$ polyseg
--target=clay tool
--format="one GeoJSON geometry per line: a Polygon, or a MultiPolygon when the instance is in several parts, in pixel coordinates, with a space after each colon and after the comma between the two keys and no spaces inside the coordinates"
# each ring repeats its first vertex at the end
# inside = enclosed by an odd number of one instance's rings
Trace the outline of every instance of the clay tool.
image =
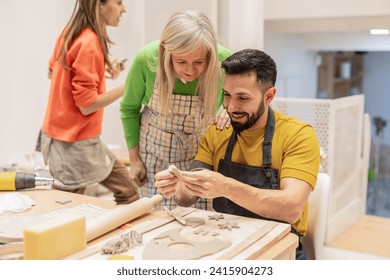
{"type": "Polygon", "coordinates": [[[181,223],[181,224],[186,225],[186,223],[185,219],[181,216],[177,214],[176,214],[171,211],[165,206],[163,207],[166,212],[176,220],[181,223]]]}

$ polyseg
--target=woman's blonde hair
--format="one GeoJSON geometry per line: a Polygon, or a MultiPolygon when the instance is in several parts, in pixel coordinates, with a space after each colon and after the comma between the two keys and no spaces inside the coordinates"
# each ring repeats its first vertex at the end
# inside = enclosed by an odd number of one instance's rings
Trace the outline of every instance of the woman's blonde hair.
{"type": "Polygon", "coordinates": [[[59,57],[61,60],[64,69],[70,70],[72,68],[66,64],[66,57],[69,48],[72,43],[80,34],[86,27],[88,27],[93,30],[96,34],[98,36],[103,53],[105,61],[108,67],[112,67],[111,63],[109,59],[109,45],[113,43],[109,38],[107,33],[105,24],[100,16],[100,5],[105,3],[108,0],[77,0],[72,14],[70,19],[68,23],[63,30],[64,36],[63,44],[60,48],[59,57]]]}
{"type": "Polygon", "coordinates": [[[195,51],[200,48],[204,50],[207,56],[206,68],[200,76],[196,90],[202,100],[204,107],[204,114],[201,121],[209,122],[215,115],[217,105],[220,70],[217,48],[217,37],[210,21],[203,13],[194,11],[187,10],[178,12],[171,16],[162,33],[158,53],[158,65],[157,70],[159,97],[162,114],[167,114],[171,112],[170,101],[172,97],[174,84],[177,76],[173,68],[171,54],[183,54],[195,51]]]}

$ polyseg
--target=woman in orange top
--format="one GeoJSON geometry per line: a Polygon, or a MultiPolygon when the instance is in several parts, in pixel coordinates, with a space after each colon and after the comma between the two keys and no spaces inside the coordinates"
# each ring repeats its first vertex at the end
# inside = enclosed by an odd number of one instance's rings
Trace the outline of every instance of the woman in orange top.
{"type": "Polygon", "coordinates": [[[78,0],[71,18],[69,22],[57,40],[52,56],[49,62],[49,77],[51,81],[50,94],[42,131],[41,148],[45,160],[49,165],[50,173],[56,179],[53,187],[69,191],[84,192],[85,188],[98,182],[113,192],[117,203],[129,203],[139,198],[138,190],[131,186],[128,169],[116,159],[99,137],[102,131],[103,108],[123,96],[124,89],[123,85],[106,92],[105,78],[116,78],[123,69],[123,64],[111,62],[109,58],[109,47],[111,43],[106,30],[107,26],[118,26],[121,16],[126,10],[122,0],[78,0]]]}

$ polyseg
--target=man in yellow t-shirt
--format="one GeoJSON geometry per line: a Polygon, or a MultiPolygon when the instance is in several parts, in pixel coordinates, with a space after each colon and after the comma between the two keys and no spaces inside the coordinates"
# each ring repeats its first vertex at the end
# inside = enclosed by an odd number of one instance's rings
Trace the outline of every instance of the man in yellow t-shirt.
{"type": "MultiPolygon", "coordinates": [[[[232,127],[221,131],[211,125],[199,144],[197,153],[191,166],[192,172],[179,171],[172,173],[170,169],[156,173],[156,187],[166,197],[174,196],[177,203],[183,206],[190,206],[200,197],[213,199],[213,207],[215,211],[255,218],[263,218],[291,223],[293,232],[300,236],[305,235],[307,230],[308,198],[316,183],[320,163],[319,144],[313,127],[292,117],[274,111],[269,107],[276,93],[275,87],[277,70],[274,60],[262,51],[251,49],[246,49],[233,54],[221,64],[225,74],[223,89],[224,97],[223,104],[231,119],[232,127]]],[[[296,254],[296,259],[307,259],[301,243],[296,254]]]]}

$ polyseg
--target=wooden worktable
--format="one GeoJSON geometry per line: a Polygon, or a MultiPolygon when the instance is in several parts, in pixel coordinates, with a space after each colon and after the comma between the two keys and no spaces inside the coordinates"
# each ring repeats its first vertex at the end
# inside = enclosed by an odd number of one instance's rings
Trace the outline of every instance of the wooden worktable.
{"type": "MultiPolygon", "coordinates": [[[[38,215],[48,213],[48,212],[77,206],[82,204],[89,203],[93,204],[100,207],[109,209],[115,206],[116,202],[112,200],[102,199],[95,197],[77,194],[58,190],[48,189],[41,189],[38,188],[34,189],[30,189],[18,190],[19,193],[28,195],[31,199],[35,201],[36,205],[24,212],[20,213],[12,214],[13,215],[38,215]],[[66,201],[66,200],[70,201],[63,204],[56,201],[66,201]]],[[[0,191],[0,196],[2,193],[0,191]]]]}
{"type": "MultiPolygon", "coordinates": [[[[74,207],[83,204],[90,203],[100,207],[110,209],[116,205],[114,201],[88,196],[55,190],[47,189],[32,189],[20,191],[20,192],[29,196],[36,202],[36,205],[23,213],[11,214],[0,216],[0,219],[23,215],[38,215],[45,214],[52,211],[74,207]],[[63,204],[56,202],[62,200],[72,200],[69,203],[63,204]]],[[[298,244],[298,239],[296,235],[286,231],[286,224],[280,223],[270,232],[259,240],[252,244],[246,249],[234,257],[234,259],[295,259],[295,250],[298,244]]],[[[129,222],[131,226],[135,226],[149,223],[162,216],[167,214],[163,211],[154,210],[150,213],[145,214],[129,222]]],[[[119,228],[113,230],[98,238],[89,242],[86,249],[93,247],[119,233],[124,230],[119,228]]]]}

